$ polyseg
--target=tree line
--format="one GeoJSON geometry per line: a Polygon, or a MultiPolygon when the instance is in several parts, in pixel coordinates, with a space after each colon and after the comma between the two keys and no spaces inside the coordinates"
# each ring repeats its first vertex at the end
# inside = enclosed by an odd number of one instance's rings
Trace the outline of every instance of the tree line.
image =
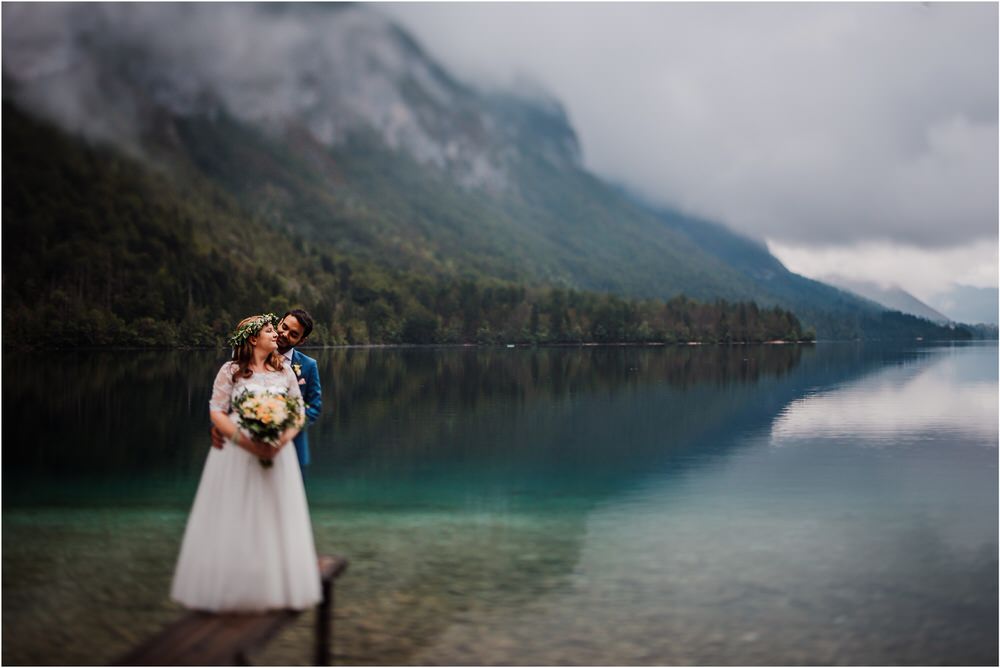
{"type": "Polygon", "coordinates": [[[341,285],[342,291],[326,295],[318,305],[318,313],[330,313],[323,335],[326,343],[341,344],[387,343],[449,344],[468,343],[634,343],[655,342],[752,343],[779,339],[794,341],[815,339],[815,333],[804,329],[793,313],[777,308],[761,309],[755,304],[720,301],[701,303],[680,296],[670,300],[632,300],[613,295],[559,288],[536,288],[467,278],[456,281],[439,281],[411,275],[382,290],[373,290],[367,283],[341,285]]]}

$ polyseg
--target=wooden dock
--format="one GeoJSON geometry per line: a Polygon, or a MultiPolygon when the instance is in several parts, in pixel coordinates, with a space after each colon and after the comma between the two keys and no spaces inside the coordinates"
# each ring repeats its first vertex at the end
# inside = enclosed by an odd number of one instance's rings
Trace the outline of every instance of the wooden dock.
{"type": "MultiPolygon", "coordinates": [[[[293,610],[276,610],[263,613],[226,613],[190,612],[163,629],[156,635],[121,657],[114,665],[154,666],[175,665],[250,665],[249,658],[253,652],[260,649],[281,629],[295,620],[302,612],[293,610]]],[[[334,556],[324,556],[319,558],[323,597],[317,608],[314,665],[331,665],[333,630],[334,580],[346,570],[348,563],[346,559],[334,556]]]]}

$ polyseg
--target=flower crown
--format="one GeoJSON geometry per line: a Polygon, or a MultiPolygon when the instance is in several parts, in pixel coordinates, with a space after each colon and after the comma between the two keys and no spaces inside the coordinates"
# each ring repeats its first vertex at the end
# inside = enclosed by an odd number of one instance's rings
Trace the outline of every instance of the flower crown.
{"type": "Polygon", "coordinates": [[[230,347],[236,348],[243,344],[249,337],[255,335],[264,327],[269,324],[277,325],[279,320],[275,314],[270,313],[256,317],[240,326],[227,340],[230,347]]]}

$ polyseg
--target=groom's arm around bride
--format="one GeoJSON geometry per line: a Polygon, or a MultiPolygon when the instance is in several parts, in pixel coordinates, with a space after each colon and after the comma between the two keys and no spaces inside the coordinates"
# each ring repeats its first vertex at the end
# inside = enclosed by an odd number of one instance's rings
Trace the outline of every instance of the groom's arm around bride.
{"type": "MultiPolygon", "coordinates": [[[[306,424],[294,441],[300,465],[303,469],[310,463],[310,456],[307,428],[317,420],[322,410],[322,393],[317,363],[314,359],[300,352],[296,348],[307,340],[313,329],[313,319],[304,309],[294,309],[285,313],[278,325],[278,352],[295,373],[305,405],[306,424]]],[[[219,448],[223,447],[224,439],[213,427],[212,434],[213,446],[219,448]]]]}

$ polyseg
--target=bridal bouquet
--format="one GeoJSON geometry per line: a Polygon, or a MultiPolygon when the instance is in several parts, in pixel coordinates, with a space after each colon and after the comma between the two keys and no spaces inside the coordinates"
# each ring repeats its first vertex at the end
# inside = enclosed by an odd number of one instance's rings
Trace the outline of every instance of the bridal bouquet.
{"type": "MultiPolygon", "coordinates": [[[[250,433],[252,438],[276,446],[281,434],[290,427],[301,427],[305,419],[304,407],[301,398],[268,392],[256,392],[246,389],[233,398],[232,405],[241,427],[250,433]]],[[[259,463],[267,469],[273,465],[273,460],[261,458],[259,463]]]]}

